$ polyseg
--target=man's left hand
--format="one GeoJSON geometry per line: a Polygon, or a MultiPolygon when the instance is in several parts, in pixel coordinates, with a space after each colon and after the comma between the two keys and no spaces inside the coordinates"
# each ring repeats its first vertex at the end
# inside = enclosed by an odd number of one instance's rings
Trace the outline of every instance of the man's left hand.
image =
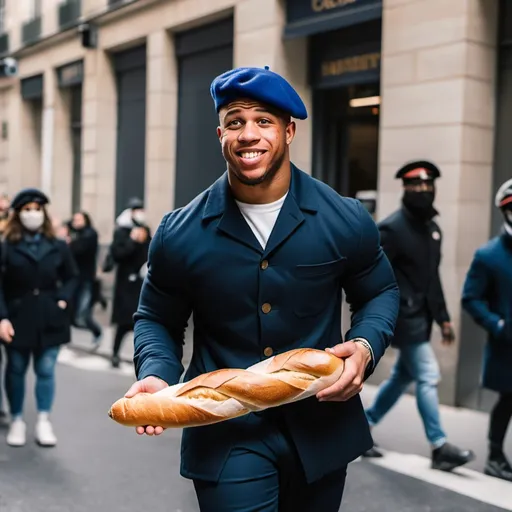
{"type": "Polygon", "coordinates": [[[368,363],[371,361],[371,355],[369,351],[366,347],[359,343],[348,341],[326,349],[326,351],[340,358],[344,359],[345,367],[338,381],[331,386],[321,391],[317,395],[318,401],[346,401],[361,392],[363,388],[364,377],[368,363]]]}

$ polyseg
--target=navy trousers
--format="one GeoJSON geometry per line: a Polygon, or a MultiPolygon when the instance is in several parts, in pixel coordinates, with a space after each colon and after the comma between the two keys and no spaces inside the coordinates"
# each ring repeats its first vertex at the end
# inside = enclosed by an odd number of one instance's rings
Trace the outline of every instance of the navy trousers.
{"type": "Polygon", "coordinates": [[[297,512],[339,512],[345,484],[346,468],[330,474],[308,485],[296,451],[286,432],[286,428],[277,422],[269,422],[252,414],[255,423],[261,422],[257,438],[234,448],[224,466],[218,483],[194,479],[194,485],[201,512],[297,512]]]}

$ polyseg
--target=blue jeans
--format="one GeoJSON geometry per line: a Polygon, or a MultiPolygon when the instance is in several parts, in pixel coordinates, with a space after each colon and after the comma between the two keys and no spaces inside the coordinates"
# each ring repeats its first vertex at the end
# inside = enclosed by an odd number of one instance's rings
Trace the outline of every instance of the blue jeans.
{"type": "Polygon", "coordinates": [[[390,377],[380,388],[372,406],[365,411],[370,427],[378,424],[384,416],[395,404],[411,383],[415,381],[417,406],[422,419],[427,438],[434,449],[443,445],[446,441],[446,435],[441,426],[440,421],[437,385],[440,379],[439,367],[433,350],[429,342],[417,343],[401,348],[390,377]]]}
{"type": "Polygon", "coordinates": [[[22,415],[25,392],[25,378],[31,356],[33,356],[33,365],[36,376],[35,394],[38,412],[50,412],[53,402],[55,390],[55,381],[54,376],[55,366],[60,347],[59,346],[46,348],[37,350],[18,350],[13,347],[7,346],[7,363],[5,379],[6,385],[6,391],[10,407],[10,412],[13,417],[18,417],[22,415]]]}
{"type": "Polygon", "coordinates": [[[76,295],[76,309],[74,321],[74,325],[79,328],[85,328],[92,332],[92,333],[96,339],[101,335],[102,330],[98,323],[94,319],[92,315],[93,301],[93,281],[87,280],[80,283],[76,295]]]}

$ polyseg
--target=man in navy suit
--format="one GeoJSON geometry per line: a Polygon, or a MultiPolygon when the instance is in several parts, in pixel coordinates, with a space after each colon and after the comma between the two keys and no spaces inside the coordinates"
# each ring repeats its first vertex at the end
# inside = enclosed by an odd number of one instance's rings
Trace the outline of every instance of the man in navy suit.
{"type": "Polygon", "coordinates": [[[504,224],[500,234],[492,239],[477,250],[467,274],[462,295],[462,305],[478,325],[484,328],[488,334],[488,341],[484,352],[482,386],[498,394],[498,399],[490,414],[488,433],[489,450],[484,472],[488,475],[512,482],[512,466],[504,453],[504,443],[512,416],[512,179],[506,181],[497,192],[494,205],[499,208],[504,218],[504,224]]]}
{"type": "MultiPolygon", "coordinates": [[[[356,200],[340,197],[335,191],[296,168],[290,161],[289,149],[297,127],[291,118],[306,119],[306,106],[286,80],[266,68],[238,68],[215,78],[210,89],[219,117],[218,135],[228,170],[213,185],[187,205],[164,216],[150,247],[148,270],[135,319],[135,367],[138,380],[126,394],[127,398],[139,392],[155,392],[178,382],[182,373],[184,331],[191,313],[194,317],[194,352],[184,380],[221,368],[244,368],[279,353],[301,347],[325,349],[346,360],[345,370],[337,383],[312,398],[204,427],[183,429],[181,475],[193,479],[201,511],[339,511],[348,464],[373,445],[359,393],[391,341],[398,310],[399,294],[392,269],[380,245],[378,229],[364,207],[356,200]],[[341,339],[341,293],[343,288],[353,311],[351,330],[341,339]]],[[[139,434],[159,435],[163,428],[157,425],[136,427],[139,434]]]]}

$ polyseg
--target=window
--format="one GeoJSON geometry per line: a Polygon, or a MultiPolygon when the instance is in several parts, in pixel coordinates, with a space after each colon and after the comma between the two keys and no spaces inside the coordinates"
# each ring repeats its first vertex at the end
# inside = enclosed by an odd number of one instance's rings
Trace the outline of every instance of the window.
{"type": "Polygon", "coordinates": [[[0,0],[0,34],[4,33],[5,29],[5,21],[6,9],[6,5],[5,7],[6,0],[0,0]]]}
{"type": "Polygon", "coordinates": [[[32,0],[31,3],[30,19],[33,19],[41,17],[41,13],[42,9],[41,4],[42,4],[42,0],[32,0]]]}

